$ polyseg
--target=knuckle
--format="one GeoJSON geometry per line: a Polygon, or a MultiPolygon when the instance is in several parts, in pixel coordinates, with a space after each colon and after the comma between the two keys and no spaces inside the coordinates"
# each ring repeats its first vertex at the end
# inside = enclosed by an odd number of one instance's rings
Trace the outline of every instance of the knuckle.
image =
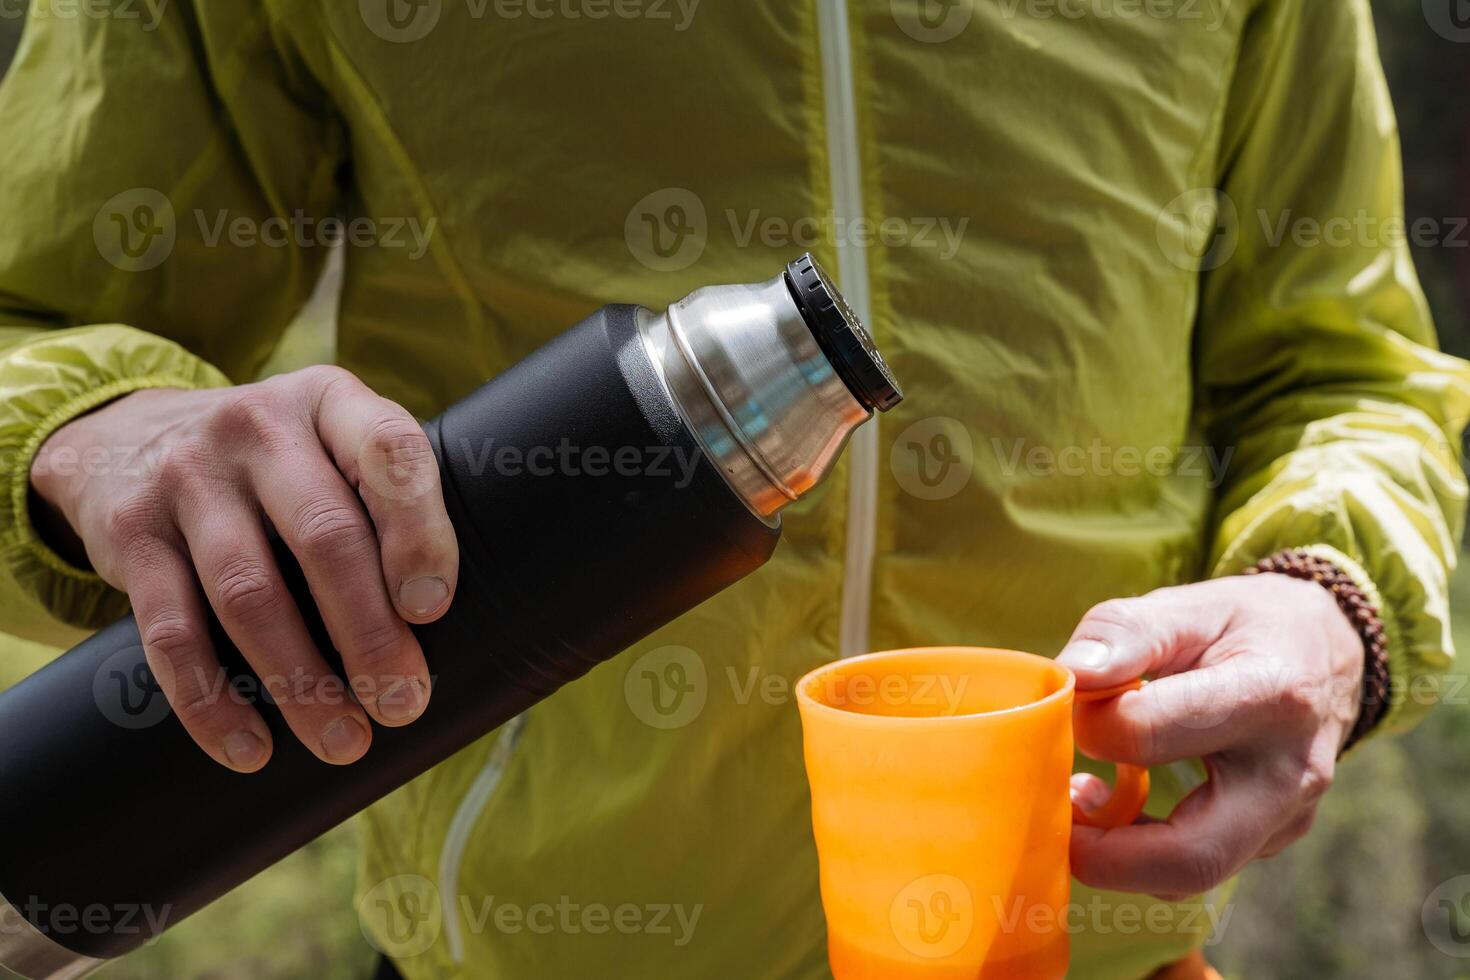
{"type": "Polygon", "coordinates": [[[1145,625],[1134,600],[1115,598],[1100,603],[1092,607],[1083,619],[1092,628],[1100,628],[1109,633],[1127,634],[1143,632],[1145,625]]]}
{"type": "Polygon", "coordinates": [[[355,665],[363,669],[374,670],[388,666],[399,660],[405,650],[406,627],[398,620],[371,625],[355,632],[350,639],[355,665]]]}
{"type": "Polygon", "coordinates": [[[1319,710],[1319,693],[1315,685],[1308,678],[1294,677],[1287,680],[1278,696],[1278,703],[1285,717],[1299,721],[1315,719],[1319,710]]]}
{"type": "Polygon", "coordinates": [[[200,456],[192,446],[176,446],[161,456],[155,466],[154,477],[160,484],[173,489],[189,487],[199,478],[204,468],[200,456]]]}
{"type": "Polygon", "coordinates": [[[181,693],[177,696],[174,711],[182,724],[192,732],[205,732],[221,731],[226,727],[224,713],[220,710],[220,699],[206,687],[191,687],[187,693],[181,693]]]}
{"type": "Polygon", "coordinates": [[[141,637],[144,648],[155,652],[175,666],[191,656],[201,647],[202,633],[195,625],[180,617],[170,616],[152,620],[142,626],[141,637]]]}
{"type": "Polygon", "coordinates": [[[228,562],[214,576],[216,598],[222,615],[248,625],[260,624],[271,619],[279,612],[281,600],[281,588],[267,568],[260,560],[240,556],[228,562]]]}
{"type": "Polygon", "coordinates": [[[356,386],[362,384],[351,371],[336,365],[320,364],[303,368],[286,376],[309,391],[320,392],[328,392],[347,386],[356,386]]]}
{"type": "Polygon", "coordinates": [[[237,444],[242,438],[265,443],[273,442],[282,424],[284,412],[272,386],[264,384],[242,386],[219,406],[213,420],[213,432],[216,438],[228,440],[227,444],[237,444]]]}
{"type": "Polygon", "coordinates": [[[1315,807],[1331,787],[1335,778],[1334,766],[1317,761],[1311,761],[1303,769],[1298,780],[1298,795],[1310,806],[1315,807]]]}
{"type": "Polygon", "coordinates": [[[337,500],[316,500],[305,506],[295,519],[294,527],[303,560],[314,562],[341,560],[358,553],[372,536],[365,518],[353,505],[337,500]]]}
{"type": "Polygon", "coordinates": [[[156,494],[149,491],[136,491],[120,499],[106,512],[104,526],[107,539],[126,548],[141,544],[144,540],[164,534],[170,516],[156,494]]]}
{"type": "Polygon", "coordinates": [[[385,460],[389,466],[404,468],[418,468],[434,462],[434,456],[428,439],[420,426],[409,416],[393,413],[383,413],[373,420],[369,427],[362,451],[385,460]]]}

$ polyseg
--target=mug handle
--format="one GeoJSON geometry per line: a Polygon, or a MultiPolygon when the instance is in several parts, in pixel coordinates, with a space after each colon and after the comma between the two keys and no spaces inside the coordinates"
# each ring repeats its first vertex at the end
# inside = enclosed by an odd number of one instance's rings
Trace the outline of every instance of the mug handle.
{"type": "MultiPolygon", "coordinates": [[[[1142,812],[1150,791],[1150,774],[1146,767],[1117,763],[1115,781],[1110,799],[1101,807],[1090,813],[1073,803],[1072,810],[1074,823],[1101,829],[1114,829],[1134,823],[1142,812]]],[[[1076,692],[1073,703],[1088,703],[1110,699],[1132,690],[1139,690],[1144,683],[1140,678],[1126,683],[1095,691],[1076,692]]]]}

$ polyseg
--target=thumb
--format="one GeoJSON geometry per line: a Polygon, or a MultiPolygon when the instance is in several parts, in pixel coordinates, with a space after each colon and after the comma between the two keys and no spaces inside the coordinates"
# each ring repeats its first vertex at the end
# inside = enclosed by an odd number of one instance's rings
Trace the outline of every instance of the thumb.
{"type": "Polygon", "coordinates": [[[1160,589],[1139,597],[1108,600],[1092,608],[1080,622],[1056,661],[1075,672],[1079,690],[1095,690],[1125,683],[1147,675],[1160,676],[1186,669],[1222,634],[1229,621],[1229,608],[1223,597],[1216,594],[1214,581],[1160,589]]]}

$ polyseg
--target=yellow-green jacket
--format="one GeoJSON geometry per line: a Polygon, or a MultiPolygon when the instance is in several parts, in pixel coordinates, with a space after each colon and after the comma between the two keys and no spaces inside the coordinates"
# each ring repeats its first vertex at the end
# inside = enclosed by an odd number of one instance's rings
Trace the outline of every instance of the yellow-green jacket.
{"type": "MultiPolygon", "coordinates": [[[[823,977],[824,938],[791,680],[841,653],[942,641],[1055,652],[1090,603],[1238,569],[1286,545],[1328,545],[1384,598],[1399,699],[1387,727],[1412,723],[1450,659],[1446,583],[1466,496],[1456,449],[1470,394],[1465,365],[1439,352],[1403,238],[1397,134],[1364,0],[1181,0],[1164,4],[905,0],[189,0],[96,6],[40,0],[0,97],[0,614],[7,630],[63,645],[125,609],[123,599],[40,544],[27,518],[27,467],[41,439],[72,416],[132,388],[252,380],[321,272],[335,214],[348,218],[337,359],[421,417],[431,415],[598,306],[619,300],[659,307],[705,283],[762,280],[809,245],[838,276],[907,388],[909,400],[856,441],[838,478],[787,516],[785,540],[771,565],[378,805],[366,820],[365,920],[409,977],[823,977]]],[[[1074,976],[1134,980],[1203,940],[1209,920],[1187,905],[1135,919],[1151,901],[1077,891],[1074,976]]],[[[1153,809],[1164,813],[1194,776],[1184,767],[1160,771],[1153,809]]]]}

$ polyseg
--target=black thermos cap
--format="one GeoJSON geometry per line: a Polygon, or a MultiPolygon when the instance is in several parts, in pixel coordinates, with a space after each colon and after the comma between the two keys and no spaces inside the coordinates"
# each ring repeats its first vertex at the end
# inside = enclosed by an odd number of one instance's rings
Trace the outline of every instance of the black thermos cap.
{"type": "Polygon", "coordinates": [[[867,408],[885,412],[902,401],[903,393],[861,321],[811,254],[807,253],[787,265],[785,278],[798,308],[821,348],[852,393],[867,408]]]}

